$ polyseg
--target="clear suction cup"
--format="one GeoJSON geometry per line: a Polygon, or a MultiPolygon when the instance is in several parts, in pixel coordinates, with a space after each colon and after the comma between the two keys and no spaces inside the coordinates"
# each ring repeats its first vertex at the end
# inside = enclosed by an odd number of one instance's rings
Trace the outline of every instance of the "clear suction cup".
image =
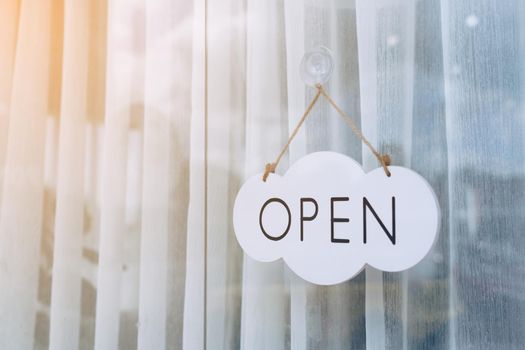
{"type": "Polygon", "coordinates": [[[330,78],[333,71],[334,62],[332,53],[329,49],[323,46],[319,46],[304,54],[301,62],[300,69],[300,74],[302,79],[307,85],[314,86],[326,83],[330,78]]]}

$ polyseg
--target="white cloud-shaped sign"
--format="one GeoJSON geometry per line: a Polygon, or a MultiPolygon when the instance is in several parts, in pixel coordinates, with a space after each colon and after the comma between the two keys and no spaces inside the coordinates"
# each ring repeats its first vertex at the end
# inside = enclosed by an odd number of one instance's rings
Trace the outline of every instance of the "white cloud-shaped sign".
{"type": "Polygon", "coordinates": [[[366,174],[356,161],[344,155],[332,152],[319,152],[307,155],[291,166],[284,177],[271,173],[266,182],[262,182],[262,174],[258,174],[247,180],[238,193],[235,203],[233,215],[234,228],[239,243],[245,252],[255,260],[267,262],[282,258],[297,275],[310,282],[323,285],[337,284],[353,277],[367,264],[384,271],[401,271],[416,265],[429,252],[437,236],[440,212],[436,197],[429,184],[421,176],[409,169],[396,166],[389,166],[392,175],[388,178],[381,167],[366,174]]]}

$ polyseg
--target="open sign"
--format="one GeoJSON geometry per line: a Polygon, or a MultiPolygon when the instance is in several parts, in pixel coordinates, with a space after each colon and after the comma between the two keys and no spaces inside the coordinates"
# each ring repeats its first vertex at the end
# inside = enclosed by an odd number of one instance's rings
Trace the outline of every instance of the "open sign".
{"type": "Polygon", "coordinates": [[[239,192],[235,202],[233,220],[236,237],[244,251],[251,257],[260,261],[272,261],[282,258],[296,274],[313,283],[326,285],[339,283],[353,277],[367,264],[384,271],[400,271],[414,266],[429,252],[436,238],[439,225],[439,207],[434,192],[422,177],[410,169],[393,166],[389,167],[392,176],[387,177],[381,168],[365,174],[360,165],[351,158],[332,152],[319,152],[305,156],[291,166],[284,177],[273,174],[263,183],[260,173],[247,180],[239,192]]]}

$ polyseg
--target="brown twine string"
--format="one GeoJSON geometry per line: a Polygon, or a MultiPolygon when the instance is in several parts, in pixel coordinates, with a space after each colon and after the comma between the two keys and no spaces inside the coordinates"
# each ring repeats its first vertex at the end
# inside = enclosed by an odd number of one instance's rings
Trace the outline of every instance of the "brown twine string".
{"type": "Polygon", "coordinates": [[[392,176],[388,168],[391,162],[389,155],[385,154],[381,155],[371,144],[357,127],[353,121],[333,100],[324,89],[321,84],[316,84],[317,92],[307,107],[303,115],[294,129],[287,142],[282,149],[275,161],[275,162],[266,164],[263,179],[265,182],[270,173],[274,173],[281,159],[302,125],[321,95],[323,95],[327,100],[339,114],[351,129],[356,136],[369,148],[383,168],[385,173],[388,177],[392,176]]]}
{"type": "Polygon", "coordinates": [[[322,90],[318,88],[318,90],[316,94],[309,104],[303,115],[296,126],[285,145],[282,149],[275,162],[266,164],[264,173],[263,177],[263,181],[266,181],[267,177],[268,177],[270,172],[275,173],[276,168],[281,159],[304,122],[306,118],[309,114],[313,108],[321,94],[322,94],[322,90]]]}

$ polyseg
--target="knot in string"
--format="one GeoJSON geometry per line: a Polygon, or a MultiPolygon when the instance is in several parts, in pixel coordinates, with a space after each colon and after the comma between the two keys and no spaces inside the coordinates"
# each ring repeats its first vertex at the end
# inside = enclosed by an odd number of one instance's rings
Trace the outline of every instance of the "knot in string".
{"type": "Polygon", "coordinates": [[[386,166],[390,166],[391,164],[391,159],[389,155],[387,154],[383,154],[381,157],[383,162],[386,166]]]}
{"type": "Polygon", "coordinates": [[[389,177],[391,176],[391,173],[388,167],[391,163],[391,159],[389,155],[387,154],[382,154],[381,157],[380,164],[382,165],[386,175],[389,177]]]}
{"type": "Polygon", "coordinates": [[[275,162],[266,164],[263,176],[263,181],[266,181],[270,173],[274,173],[278,164],[302,125],[321,95],[322,94],[343,119],[351,129],[356,136],[369,148],[383,168],[386,175],[390,178],[391,174],[388,167],[391,163],[390,155],[386,154],[381,155],[364,136],[360,130],[353,121],[333,100],[327,92],[326,92],[321,84],[316,84],[317,92],[311,101],[308,105],[306,110],[291,134],[286,144],[284,145],[275,162]]]}
{"type": "Polygon", "coordinates": [[[266,164],[264,173],[263,178],[264,183],[267,179],[270,173],[275,173],[275,171],[277,164],[275,163],[270,163],[266,164]]]}

